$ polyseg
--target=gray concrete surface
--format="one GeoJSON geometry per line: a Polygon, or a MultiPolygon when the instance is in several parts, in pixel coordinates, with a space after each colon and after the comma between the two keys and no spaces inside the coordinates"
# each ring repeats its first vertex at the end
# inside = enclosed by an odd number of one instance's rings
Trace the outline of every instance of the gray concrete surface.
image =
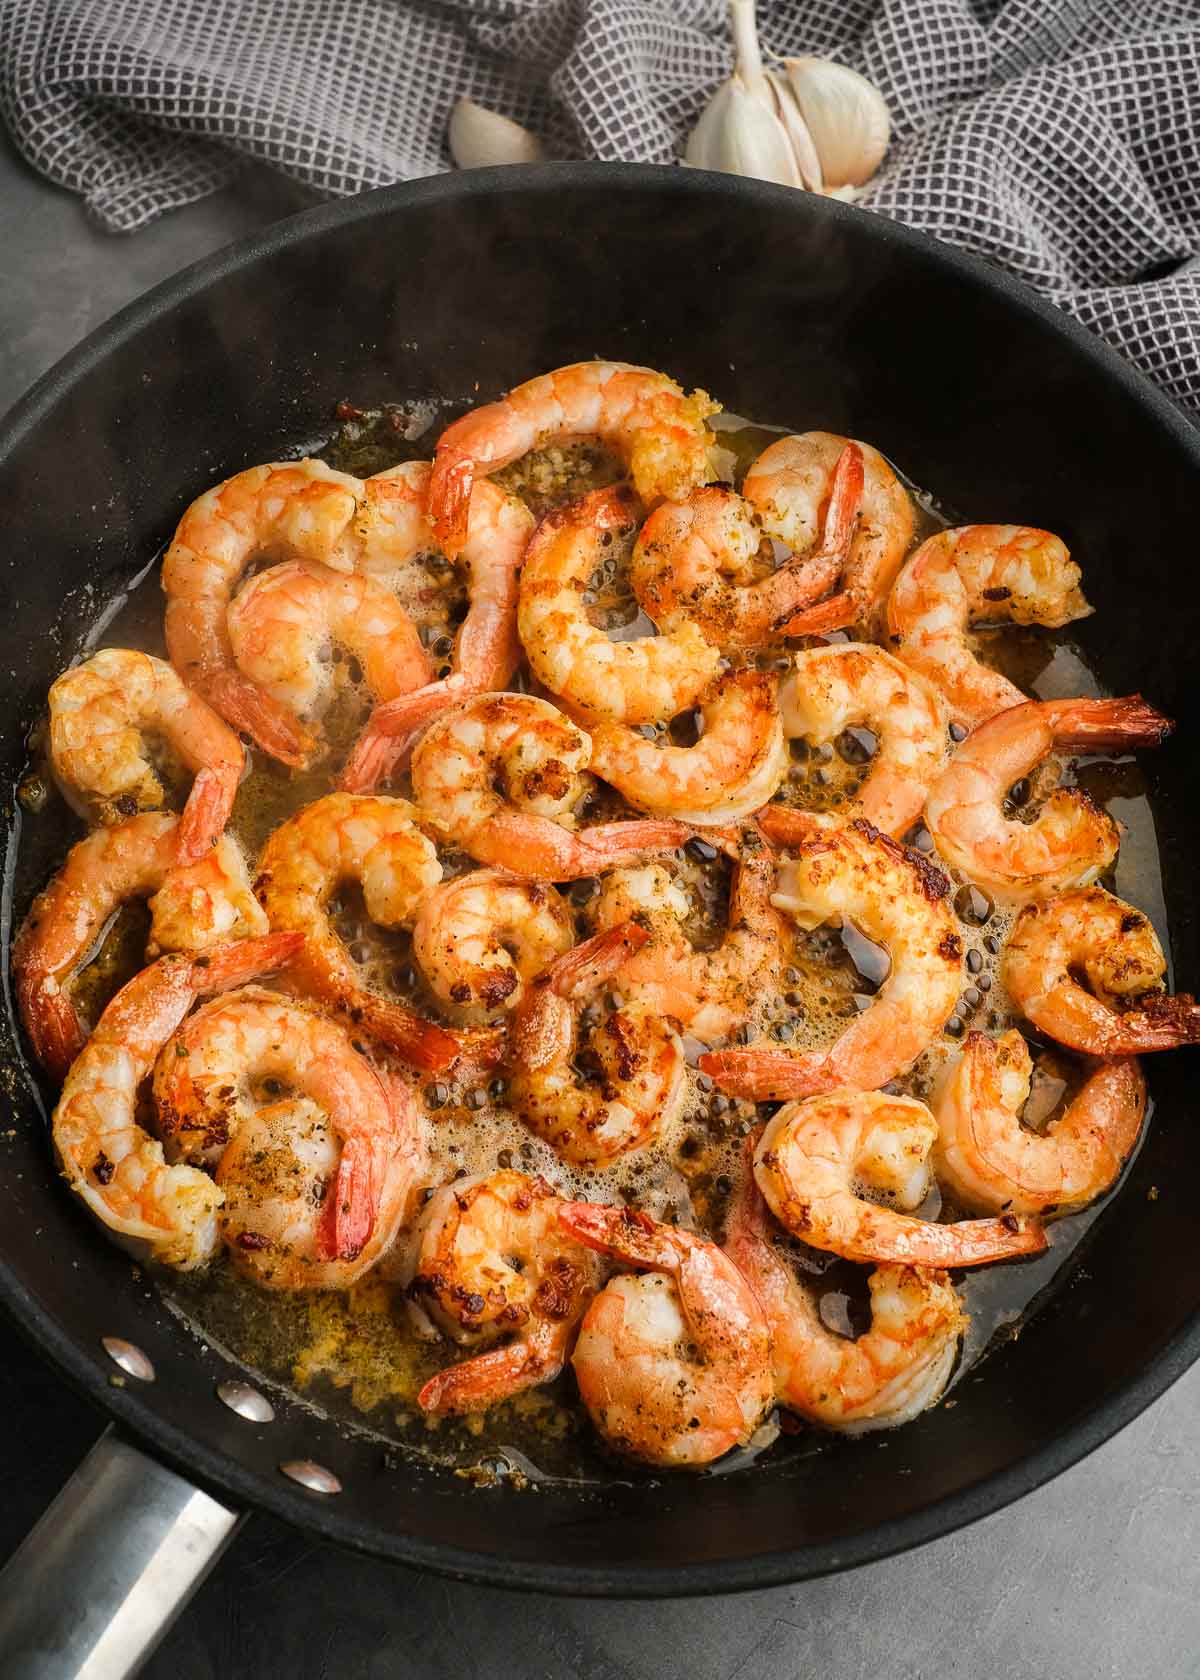
{"type": "MultiPolygon", "coordinates": [[[[312,1545],[269,1520],[252,1520],[148,1668],[148,1680],[393,1680],[478,1675],[494,1680],[826,1680],[1111,1680],[1179,1680],[1200,1674],[1200,1368],[1127,1430],[1080,1466],[1004,1513],[915,1553],[823,1582],[716,1601],[654,1604],[589,1604],[503,1594],[407,1573],[312,1545]]],[[[243,232],[302,206],[302,191],[258,175],[131,238],[117,240],[90,229],[76,201],[36,178],[0,143],[0,410],[77,339],[154,282],[243,232]]],[[[65,1390],[31,1352],[13,1344],[0,1365],[0,1556],[6,1555],[100,1430],[98,1414],[65,1390]]]]}

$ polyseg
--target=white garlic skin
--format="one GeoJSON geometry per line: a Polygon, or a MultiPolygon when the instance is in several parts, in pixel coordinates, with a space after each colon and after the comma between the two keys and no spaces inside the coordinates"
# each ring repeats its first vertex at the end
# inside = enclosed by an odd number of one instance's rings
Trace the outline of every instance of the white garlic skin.
{"type": "Polygon", "coordinates": [[[863,186],[874,175],[886,152],[890,136],[890,118],[886,103],[874,85],[856,71],[833,61],[814,56],[781,60],[783,71],[814,145],[826,189],[863,186]]]}
{"type": "Polygon", "coordinates": [[[462,96],[453,107],[448,126],[448,142],[453,161],[461,168],[470,168],[539,162],[546,155],[542,142],[530,131],[511,119],[483,107],[462,96]]]}
{"type": "Polygon", "coordinates": [[[693,167],[756,178],[790,186],[803,186],[791,141],[782,122],[762,97],[750,91],[736,75],[721,85],[706,107],[688,141],[684,162],[693,167]]]}

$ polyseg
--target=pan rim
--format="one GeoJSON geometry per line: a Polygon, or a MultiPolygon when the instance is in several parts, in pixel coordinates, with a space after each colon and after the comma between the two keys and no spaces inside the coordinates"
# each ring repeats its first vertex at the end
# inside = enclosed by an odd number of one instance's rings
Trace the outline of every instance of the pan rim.
{"type": "MultiPolygon", "coordinates": [[[[24,1334],[70,1382],[173,1468],[211,1490],[359,1552],[474,1583],[576,1596],[652,1598],[759,1589],[841,1572],[929,1542],[1001,1509],[1067,1470],[1102,1445],[1156,1400],[1200,1357],[1200,1309],[1137,1373],[1079,1416],[1064,1433],[1007,1468],[908,1514],[835,1542],[814,1542],[745,1559],[656,1566],[584,1566],[515,1560],[425,1541],[354,1518],[203,1443],[161,1416],[131,1388],[114,1389],[92,1353],[49,1317],[15,1267],[0,1258],[0,1296],[24,1334]]],[[[869,212],[758,181],[652,164],[561,163],[433,175],[307,210],[233,242],[160,283],[101,324],[41,376],[0,422],[0,465],[76,384],[142,330],[223,278],[315,238],[332,228],[372,222],[412,206],[509,194],[560,193],[603,182],[613,193],[649,186],[710,203],[725,198],[835,226],[863,220],[869,212]]],[[[1006,272],[905,225],[870,214],[871,236],[1000,299],[1010,310],[1040,323],[1132,398],[1200,473],[1200,432],[1180,407],[1107,344],[1006,272]]]]}

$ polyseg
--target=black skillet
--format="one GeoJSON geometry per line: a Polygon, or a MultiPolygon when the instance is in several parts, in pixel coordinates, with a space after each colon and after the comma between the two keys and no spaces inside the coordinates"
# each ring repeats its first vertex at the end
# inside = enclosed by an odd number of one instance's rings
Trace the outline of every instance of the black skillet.
{"type": "MultiPolygon", "coordinates": [[[[332,405],[434,397],[464,408],[548,367],[594,355],[654,365],[758,419],[867,437],[969,519],[1017,519],[1061,531],[1083,564],[1096,615],[1078,628],[1090,661],[1115,693],[1141,688],[1180,723],[1172,743],[1146,760],[1161,839],[1169,923],[1181,984],[1200,982],[1196,911],[1196,601],[1190,518],[1200,493],[1200,439],[1169,403],[1097,341],[999,273],[882,219],[797,192],[700,173],[627,166],[561,166],[437,177],[301,215],[190,270],[125,311],[38,383],[0,433],[1,768],[11,784],[21,769],[26,731],[97,609],[157,552],[187,501],[219,477],[327,434],[332,405]]],[[[1159,1057],[1149,1071],[1158,1114],[1123,1193],[1096,1226],[1081,1270],[941,1408],[887,1439],[716,1475],[591,1487],[485,1491],[405,1459],[384,1464],[380,1447],[277,1397],[274,1422],[253,1424],[216,1398],[215,1385],[241,1373],[189,1337],[68,1196],[52,1169],[44,1114],[10,1022],[0,1048],[12,1133],[0,1138],[0,1295],[25,1334],[114,1417],[120,1432],[67,1491],[0,1584],[0,1674],[63,1675],[112,1609],[135,1621],[95,1673],[125,1673],[217,1549],[237,1510],[260,1507],[341,1544],[462,1578],[573,1594],[668,1595],[760,1587],[835,1570],[918,1544],[996,1509],[1074,1463],[1139,1412],[1200,1354],[1200,1275],[1194,1263],[1200,1136],[1190,1109],[1191,1055],[1159,1057]],[[100,1338],[121,1337],[153,1362],[153,1382],[117,1370],[100,1338]],[[337,1477],[340,1493],[312,1492],[279,1472],[293,1460],[312,1461],[337,1477]],[[102,1568],[84,1592],[90,1621],[63,1588],[74,1570],[102,1568]],[[153,1591],[129,1595],[130,1580],[154,1554],[153,1591]],[[188,1542],[170,1569],[182,1522],[188,1542]]]]}

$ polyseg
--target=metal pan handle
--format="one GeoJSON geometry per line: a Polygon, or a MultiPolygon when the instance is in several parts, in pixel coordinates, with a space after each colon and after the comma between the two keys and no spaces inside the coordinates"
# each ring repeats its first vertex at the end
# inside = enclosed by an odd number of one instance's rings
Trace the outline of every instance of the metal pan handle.
{"type": "Polygon", "coordinates": [[[148,1658],[232,1538],[242,1517],[132,1446],[110,1426],[0,1573],[0,1680],[127,1680],[148,1658]]]}

